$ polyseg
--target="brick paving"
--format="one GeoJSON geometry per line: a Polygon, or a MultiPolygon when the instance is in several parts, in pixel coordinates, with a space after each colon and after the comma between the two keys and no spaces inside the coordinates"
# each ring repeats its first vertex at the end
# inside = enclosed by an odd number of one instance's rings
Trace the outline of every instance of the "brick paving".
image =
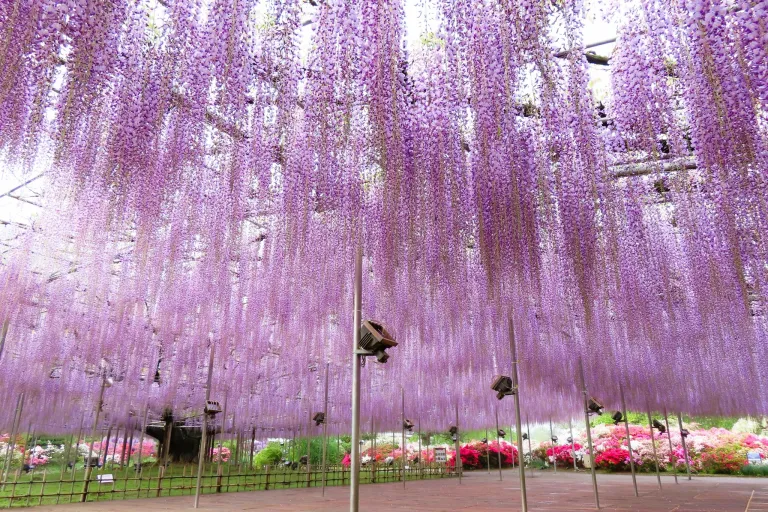
{"type": "MultiPolygon", "coordinates": [[[[677,485],[670,475],[662,477],[662,491],[658,490],[655,476],[638,475],[639,497],[634,497],[630,475],[602,475],[598,476],[602,511],[682,512],[756,512],[764,510],[768,488],[768,480],[756,478],[712,477],[694,477],[691,482],[682,477],[677,485]]],[[[505,471],[503,481],[499,482],[498,473],[474,472],[467,474],[460,486],[457,479],[410,482],[403,488],[402,482],[361,486],[360,510],[366,512],[417,511],[433,512],[444,511],[492,512],[521,510],[518,471],[505,471]]],[[[328,487],[324,498],[319,488],[244,492],[201,496],[199,511],[233,512],[238,511],[311,512],[348,511],[349,487],[328,487]]],[[[589,511],[595,509],[589,472],[534,472],[527,473],[529,510],[539,512],[589,511]]],[[[172,511],[192,509],[193,496],[173,497],[35,507],[35,512],[51,511],[116,512],[136,511],[147,512],[172,511]]]]}

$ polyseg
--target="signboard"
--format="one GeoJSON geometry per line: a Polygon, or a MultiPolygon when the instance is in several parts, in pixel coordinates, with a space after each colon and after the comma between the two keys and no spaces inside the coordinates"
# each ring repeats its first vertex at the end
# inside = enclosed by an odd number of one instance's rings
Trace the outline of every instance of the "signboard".
{"type": "Polygon", "coordinates": [[[97,481],[100,483],[114,483],[114,479],[112,474],[103,474],[101,475],[97,475],[97,481]]]}
{"type": "Polygon", "coordinates": [[[755,451],[750,451],[747,455],[747,460],[749,465],[760,465],[762,464],[762,460],[759,452],[755,451]]]}
{"type": "Polygon", "coordinates": [[[446,448],[442,447],[443,448],[439,447],[438,448],[434,448],[434,459],[436,463],[446,464],[447,460],[447,455],[446,448]]]}

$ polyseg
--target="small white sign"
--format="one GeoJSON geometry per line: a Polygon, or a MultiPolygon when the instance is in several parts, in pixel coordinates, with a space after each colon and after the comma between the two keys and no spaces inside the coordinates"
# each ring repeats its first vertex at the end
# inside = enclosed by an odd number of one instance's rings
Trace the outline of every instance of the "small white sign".
{"type": "Polygon", "coordinates": [[[443,464],[447,462],[447,455],[446,448],[434,448],[434,458],[436,463],[441,463],[443,464]]]}
{"type": "Polygon", "coordinates": [[[101,475],[97,475],[97,481],[100,483],[114,483],[114,479],[113,474],[103,474],[101,475]]]}

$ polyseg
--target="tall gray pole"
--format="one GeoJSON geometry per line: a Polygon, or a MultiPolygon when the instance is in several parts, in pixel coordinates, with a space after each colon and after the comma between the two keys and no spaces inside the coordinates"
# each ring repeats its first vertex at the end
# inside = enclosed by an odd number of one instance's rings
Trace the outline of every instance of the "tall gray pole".
{"type": "Polygon", "coordinates": [[[139,444],[139,448],[137,456],[138,460],[138,467],[141,472],[142,470],[142,453],[144,437],[147,428],[148,410],[148,403],[145,407],[145,412],[144,416],[142,429],[140,435],[139,444]]]}
{"type": "Polygon", "coordinates": [[[571,442],[572,454],[574,470],[576,471],[577,469],[576,459],[575,452],[575,440],[573,435],[572,420],[573,419],[569,418],[569,431],[571,442]]]}
{"type": "Polygon", "coordinates": [[[359,512],[359,487],[360,457],[360,448],[359,444],[360,436],[360,356],[357,352],[360,344],[361,310],[362,280],[362,247],[358,246],[355,262],[353,318],[352,377],[352,415],[350,485],[350,512],[359,512]]]}
{"type": "Polygon", "coordinates": [[[3,482],[3,488],[8,477],[9,470],[13,460],[13,455],[15,448],[15,440],[17,436],[24,402],[24,392],[21,392],[17,399],[17,404],[11,431],[11,436],[9,440],[9,444],[4,467],[3,482]]]}
{"type": "Polygon", "coordinates": [[[200,447],[195,491],[194,508],[199,508],[199,502],[201,487],[201,481],[206,451],[206,442],[208,422],[208,414],[204,411],[210,398],[212,379],[212,375],[214,360],[214,344],[212,339],[210,345],[209,361],[205,397],[205,405],[203,413],[203,419],[202,423],[200,447]]]}
{"type": "Polygon", "coordinates": [[[526,426],[528,439],[528,443],[529,451],[528,453],[529,457],[532,457],[531,439],[530,430],[530,425],[528,416],[526,416],[526,426]]]}
{"type": "Polygon", "coordinates": [[[496,425],[496,430],[497,444],[499,449],[498,456],[498,460],[499,478],[501,482],[503,480],[502,473],[502,453],[499,434],[498,410],[498,405],[495,409],[496,425]]]}
{"type": "MultiPolygon", "coordinates": [[[[673,451],[673,447],[671,439],[671,433],[669,427],[668,416],[667,411],[665,406],[664,411],[665,426],[667,433],[670,451],[670,457],[672,457],[673,451]]],[[[678,484],[677,465],[677,460],[675,456],[673,463],[673,471],[675,483],[678,484]]]]}
{"type": "Polygon", "coordinates": [[[686,440],[682,434],[683,428],[681,413],[678,412],[677,416],[680,430],[681,434],[681,440],[684,451],[685,460],[686,464],[686,469],[688,480],[691,480],[691,475],[690,470],[689,459],[686,440]]]}
{"type": "MultiPolygon", "coordinates": [[[[519,361],[515,336],[513,315],[510,310],[509,323],[509,330],[510,344],[513,367],[512,375],[513,383],[513,387],[516,391],[514,395],[514,399],[516,412],[515,418],[516,424],[516,429],[518,433],[522,432],[522,427],[520,405],[520,392],[518,371],[519,361]]],[[[519,467],[521,492],[522,512],[528,512],[525,473],[525,465],[521,463],[519,467]]],[[[522,454],[523,449],[522,435],[517,435],[517,442],[518,454],[522,454]]]]}
{"type": "Polygon", "coordinates": [[[589,409],[588,402],[589,398],[584,371],[582,358],[579,358],[579,366],[582,384],[583,399],[585,419],[588,446],[590,461],[591,474],[593,486],[593,491],[595,500],[596,508],[600,510],[599,497],[599,493],[597,483],[594,453],[591,434],[591,426],[589,416],[589,409]]]}
{"type": "Polygon", "coordinates": [[[554,436],[552,423],[551,418],[551,416],[549,421],[550,429],[550,440],[552,443],[554,471],[555,475],[557,471],[557,461],[556,456],[557,458],[556,449],[556,443],[554,440],[554,436]]]}
{"type": "Polygon", "coordinates": [[[93,451],[94,440],[98,426],[98,422],[103,402],[104,391],[107,385],[107,378],[105,372],[101,376],[102,380],[95,412],[95,415],[91,433],[91,440],[89,444],[89,449],[84,478],[84,483],[80,501],[86,502],[90,479],[92,472],[92,463],[91,459],[93,451]]]}
{"type": "Polygon", "coordinates": [[[490,457],[489,459],[490,453],[490,449],[488,435],[488,431],[487,429],[485,430],[486,436],[485,435],[486,443],[486,449],[487,467],[487,471],[489,475],[490,473],[490,457]]]}
{"type": "Polygon", "coordinates": [[[457,428],[455,446],[455,468],[458,472],[459,480],[459,484],[463,483],[462,482],[463,464],[460,455],[460,434],[458,404],[458,400],[456,403],[456,426],[457,428]]]}
{"type": "Polygon", "coordinates": [[[329,381],[329,364],[327,361],[325,372],[324,406],[323,439],[322,462],[322,494],[324,497],[326,483],[327,461],[327,427],[329,419],[328,414],[328,403],[329,381]]]}
{"type": "Polygon", "coordinates": [[[622,411],[624,418],[625,428],[627,440],[631,471],[635,495],[639,496],[636,477],[636,468],[635,468],[633,452],[631,444],[631,437],[629,427],[627,412],[623,388],[623,384],[620,384],[620,390],[622,406],[622,411]]]}
{"type": "Polygon", "coordinates": [[[401,447],[402,463],[402,470],[403,488],[405,488],[406,480],[406,463],[407,459],[406,454],[406,443],[405,426],[404,403],[404,389],[401,385],[401,421],[402,443],[401,447]]]}
{"type": "Polygon", "coordinates": [[[652,448],[654,459],[658,484],[659,489],[661,490],[662,486],[660,477],[660,473],[657,454],[654,435],[650,405],[647,410],[652,448]]]}

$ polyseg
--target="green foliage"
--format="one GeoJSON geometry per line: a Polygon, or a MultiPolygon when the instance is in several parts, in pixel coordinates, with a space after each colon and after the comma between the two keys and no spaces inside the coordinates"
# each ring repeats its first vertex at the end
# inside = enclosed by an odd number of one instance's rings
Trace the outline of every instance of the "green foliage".
{"type": "MultiPolygon", "coordinates": [[[[327,451],[327,459],[329,464],[335,464],[340,463],[346,451],[350,450],[350,444],[342,442],[337,448],[336,438],[328,438],[327,451]]],[[[295,439],[295,445],[289,443],[284,447],[285,451],[285,458],[294,462],[299,462],[302,456],[307,456],[307,438],[295,439]]],[[[323,437],[314,437],[310,439],[310,462],[313,466],[322,464],[323,437]]]]}
{"type": "Polygon", "coordinates": [[[257,467],[262,467],[268,465],[273,466],[279,463],[283,456],[283,450],[279,443],[275,442],[270,442],[267,446],[256,454],[254,458],[254,465],[257,467]]]}
{"type": "MultiPolygon", "coordinates": [[[[591,419],[590,423],[593,427],[597,425],[612,425],[614,422],[611,416],[616,411],[609,411],[591,419]]],[[[648,423],[647,413],[631,412],[627,411],[628,420],[631,425],[647,425],[648,423]]]]}
{"type": "Polygon", "coordinates": [[[746,476],[753,476],[768,477],[768,465],[762,464],[764,465],[746,465],[741,468],[741,473],[746,476]]]}
{"type": "Polygon", "coordinates": [[[739,418],[737,417],[704,416],[696,416],[692,417],[684,416],[683,419],[686,424],[697,424],[700,429],[722,428],[731,430],[739,418]]]}

